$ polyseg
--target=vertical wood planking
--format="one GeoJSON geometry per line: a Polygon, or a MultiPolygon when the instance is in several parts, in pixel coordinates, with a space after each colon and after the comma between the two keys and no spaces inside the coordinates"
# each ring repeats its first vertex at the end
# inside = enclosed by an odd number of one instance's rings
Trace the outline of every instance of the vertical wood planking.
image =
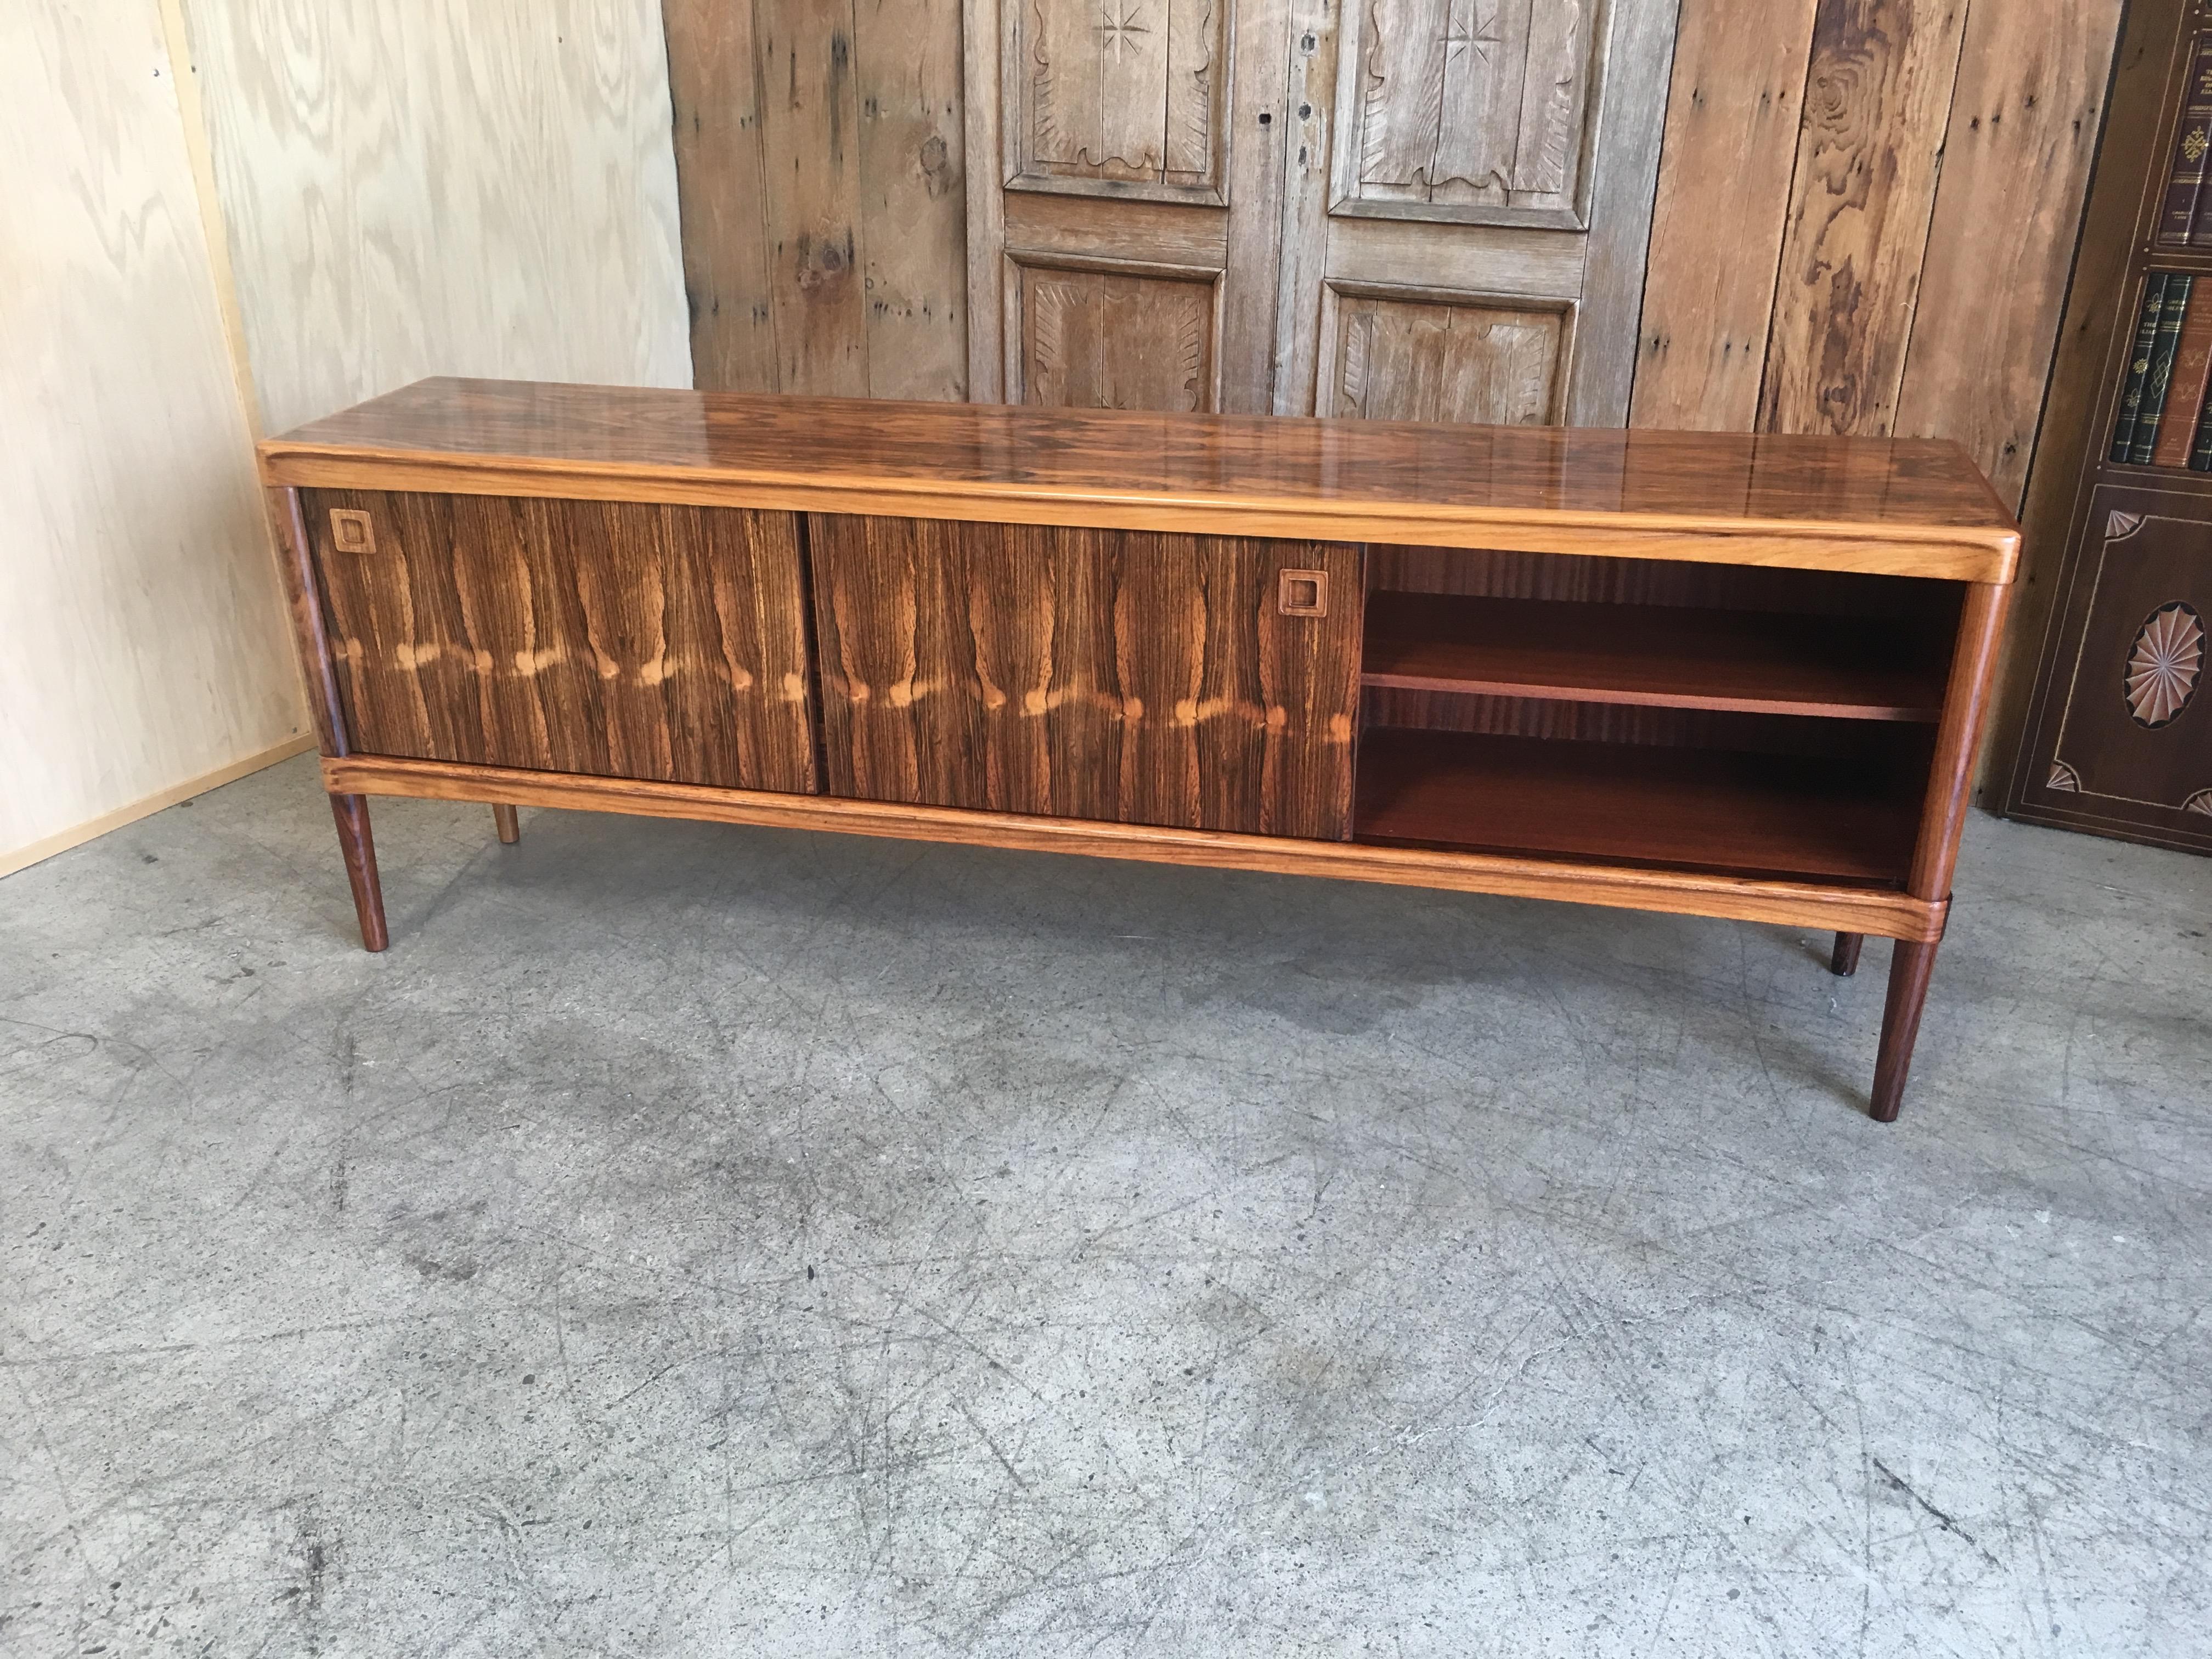
{"type": "Polygon", "coordinates": [[[966,252],[964,242],[964,151],[959,0],[855,0],[860,141],[859,156],[867,392],[879,398],[957,400],[966,397],[966,252]]]}
{"type": "Polygon", "coordinates": [[[968,397],[971,401],[998,402],[1005,398],[1004,324],[1000,296],[1005,228],[1003,181],[1008,173],[1003,150],[1000,0],[962,0],[963,127],[967,164],[965,208],[968,397]]]}
{"type": "Polygon", "coordinates": [[[1224,107],[1230,124],[1227,276],[1223,284],[1218,358],[1223,367],[1218,407],[1225,413],[1268,413],[1273,407],[1274,332],[1283,246],[1285,173],[1283,147],[1294,124],[1286,60],[1291,0],[1237,0],[1233,33],[1235,102],[1224,107]]]}
{"type": "Polygon", "coordinates": [[[860,234],[860,105],[854,61],[854,0],[755,0],[756,28],[763,68],[763,201],[771,247],[770,301],[777,345],[780,389],[819,395],[867,395],[867,336],[860,234]]]}
{"type": "Polygon", "coordinates": [[[1567,424],[1622,426],[1628,417],[1678,10],[1676,0],[1616,0],[1607,10],[1611,29],[1597,158],[1589,202],[1589,234],[1566,411],[1567,424]]]}
{"type": "Polygon", "coordinates": [[[1961,40],[1964,7],[1908,0],[1819,0],[1790,210],[1760,403],[1759,427],[1766,430],[1886,435],[1893,430],[1961,40]]]}
{"type": "Polygon", "coordinates": [[[761,61],[757,50],[751,0],[663,0],[695,386],[717,391],[767,392],[779,389],[778,362],[770,295],[770,255],[763,205],[761,61]]]}
{"type": "Polygon", "coordinates": [[[1970,11],[1895,428],[1899,435],[1942,435],[1963,442],[2009,507],[2019,505],[2041,408],[2117,42],[2121,0],[1984,0],[1970,11]]]}
{"type": "Polygon", "coordinates": [[[1270,408],[1277,415],[1312,415],[1316,407],[1322,283],[1328,254],[1329,185],[1333,165],[1332,109],[1337,76],[1338,23],[1343,8],[1334,0],[1291,0],[1286,22],[1285,128],[1273,347],[1270,408]]]}
{"type": "Polygon", "coordinates": [[[1683,0],[1644,293],[1631,425],[1666,429],[1749,430],[1755,422],[1776,289],[1776,271],[1787,214],[1816,0],[1776,0],[1748,9],[1738,0],[1683,0]]]}

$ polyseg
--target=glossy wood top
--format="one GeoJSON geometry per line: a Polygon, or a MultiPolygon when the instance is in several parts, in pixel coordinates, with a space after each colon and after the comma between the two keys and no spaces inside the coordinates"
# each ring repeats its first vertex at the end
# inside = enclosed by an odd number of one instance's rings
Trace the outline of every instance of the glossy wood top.
{"type": "Polygon", "coordinates": [[[2013,579],[2020,531],[1960,447],[1942,441],[1436,425],[818,398],[440,379],[426,380],[263,443],[264,477],[272,484],[670,501],[905,516],[1510,549],[1858,570],[2001,582],[2013,579]]]}

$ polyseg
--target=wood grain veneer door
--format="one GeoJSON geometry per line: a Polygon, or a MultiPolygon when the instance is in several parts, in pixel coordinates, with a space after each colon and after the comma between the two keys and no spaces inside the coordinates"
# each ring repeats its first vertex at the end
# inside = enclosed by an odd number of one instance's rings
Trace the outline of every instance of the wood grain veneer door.
{"type": "Polygon", "coordinates": [[[334,656],[349,743],[356,752],[677,782],[811,793],[817,790],[796,520],[790,514],[663,505],[309,489],[302,502],[334,656]]]}
{"type": "Polygon", "coordinates": [[[832,793],[898,802],[1322,839],[1348,839],[1363,599],[1361,550],[1348,545],[823,515],[809,519],[828,787],[832,793]]]}

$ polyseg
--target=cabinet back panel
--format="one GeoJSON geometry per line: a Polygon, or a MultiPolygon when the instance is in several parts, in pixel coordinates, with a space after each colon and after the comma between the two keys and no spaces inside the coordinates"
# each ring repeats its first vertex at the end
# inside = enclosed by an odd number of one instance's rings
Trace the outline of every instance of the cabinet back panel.
{"type": "Polygon", "coordinates": [[[408,493],[307,490],[302,502],[329,631],[349,747],[356,752],[675,782],[809,793],[817,789],[796,520],[789,514],[720,508],[408,493]]]}
{"type": "Polygon", "coordinates": [[[1351,545],[816,514],[808,520],[829,791],[834,794],[916,804],[1325,839],[1348,838],[1363,598],[1360,549],[1351,545]],[[1283,612],[1283,571],[1318,571],[1326,580],[1326,615],[1283,612]]]}

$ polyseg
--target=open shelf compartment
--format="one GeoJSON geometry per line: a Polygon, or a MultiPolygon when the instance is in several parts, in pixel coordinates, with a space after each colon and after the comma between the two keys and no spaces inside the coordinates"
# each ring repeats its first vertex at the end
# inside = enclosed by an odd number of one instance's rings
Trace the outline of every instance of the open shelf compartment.
{"type": "Polygon", "coordinates": [[[1571,740],[1387,726],[1364,732],[1359,748],[1354,839],[1362,842],[1889,889],[1902,888],[1912,858],[1929,750],[1923,727],[1888,728],[1897,738],[1842,754],[1778,754],[1727,749],[1571,740]]]}
{"type": "Polygon", "coordinates": [[[1369,596],[1362,679],[1367,687],[1929,724],[1938,720],[1944,695],[1948,638],[1940,625],[1760,611],[1378,591],[1369,596]]]}

